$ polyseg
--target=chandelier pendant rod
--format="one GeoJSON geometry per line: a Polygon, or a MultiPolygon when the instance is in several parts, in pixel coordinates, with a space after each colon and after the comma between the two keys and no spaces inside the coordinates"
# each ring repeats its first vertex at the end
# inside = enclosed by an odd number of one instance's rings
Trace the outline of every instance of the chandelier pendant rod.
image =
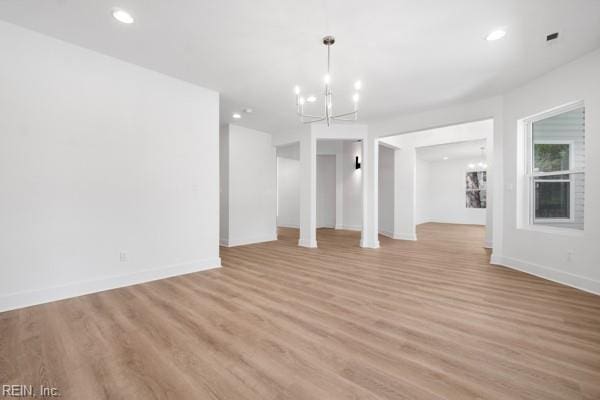
{"type": "Polygon", "coordinates": [[[328,126],[330,126],[331,118],[330,114],[331,104],[331,93],[329,85],[330,83],[330,55],[331,43],[327,42],[327,72],[325,86],[325,118],[328,126]]]}

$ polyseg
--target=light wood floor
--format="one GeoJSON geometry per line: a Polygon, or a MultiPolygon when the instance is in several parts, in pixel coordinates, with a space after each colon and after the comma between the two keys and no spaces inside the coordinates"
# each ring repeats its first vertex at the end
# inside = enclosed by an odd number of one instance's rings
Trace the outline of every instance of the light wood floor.
{"type": "Polygon", "coordinates": [[[317,400],[356,399],[600,399],[600,297],[508,269],[488,265],[481,227],[428,224],[418,227],[419,242],[394,241],[381,236],[381,250],[358,248],[358,232],[323,230],[318,231],[319,250],[298,248],[296,230],[281,229],[279,242],[222,249],[223,268],[0,314],[0,383],[41,384],[58,387],[66,399],[296,399],[317,400]]]}

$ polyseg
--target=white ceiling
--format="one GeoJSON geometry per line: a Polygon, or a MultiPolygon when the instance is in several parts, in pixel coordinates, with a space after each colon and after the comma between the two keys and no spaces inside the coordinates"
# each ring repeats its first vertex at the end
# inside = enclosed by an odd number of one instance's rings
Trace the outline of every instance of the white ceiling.
{"type": "Polygon", "coordinates": [[[448,161],[459,159],[472,159],[473,162],[478,162],[482,157],[481,147],[484,147],[484,154],[483,158],[485,159],[485,152],[486,140],[475,140],[469,141],[452,143],[432,146],[416,148],[417,156],[424,161],[431,162],[444,161],[443,158],[448,156],[448,161]]]}
{"type": "Polygon", "coordinates": [[[359,77],[363,82],[361,120],[365,121],[502,93],[600,46],[600,0],[371,0],[263,0],[257,1],[237,0],[0,0],[0,19],[10,22],[219,91],[221,95],[221,122],[229,122],[232,112],[250,106],[256,112],[235,123],[273,133],[297,128],[292,88],[296,83],[317,94],[325,68],[325,49],[319,40],[327,33],[335,34],[337,41],[332,50],[332,69],[335,104],[340,112],[350,101],[352,82],[359,77]],[[131,25],[123,25],[112,19],[110,12],[115,5],[131,12],[137,21],[131,25]],[[502,26],[508,29],[507,37],[495,43],[483,40],[490,30],[502,26]],[[560,31],[559,41],[551,45],[545,44],[545,34],[560,31]]]}

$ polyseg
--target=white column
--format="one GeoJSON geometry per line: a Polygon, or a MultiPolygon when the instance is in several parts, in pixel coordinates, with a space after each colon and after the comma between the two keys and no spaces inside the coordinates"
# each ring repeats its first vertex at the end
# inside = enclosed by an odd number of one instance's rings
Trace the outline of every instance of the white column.
{"type": "Polygon", "coordinates": [[[300,235],[298,245],[304,247],[317,248],[316,231],[316,159],[317,155],[316,146],[316,135],[310,131],[303,134],[300,143],[300,235]]]}
{"type": "Polygon", "coordinates": [[[416,165],[416,153],[414,147],[406,147],[395,151],[394,158],[394,226],[394,239],[413,240],[417,240],[416,233],[416,165]]]}
{"type": "Polygon", "coordinates": [[[372,248],[379,248],[378,231],[378,151],[379,151],[377,139],[369,137],[362,141],[362,163],[361,161],[362,177],[363,220],[362,226],[361,247],[372,248]]]}
{"type": "Polygon", "coordinates": [[[343,229],[344,222],[343,221],[343,199],[344,193],[343,189],[344,171],[344,159],[343,142],[339,140],[338,148],[336,152],[336,214],[335,229],[343,229]]]}
{"type": "Polygon", "coordinates": [[[486,221],[485,244],[485,248],[493,248],[493,197],[494,173],[493,146],[493,135],[489,135],[486,141],[486,163],[488,164],[487,173],[486,206],[486,221]]]}
{"type": "Polygon", "coordinates": [[[491,167],[492,178],[491,183],[493,191],[492,218],[493,223],[492,230],[492,254],[491,259],[501,260],[503,251],[503,227],[504,223],[503,219],[504,201],[504,190],[512,190],[512,184],[506,183],[506,188],[503,177],[503,120],[502,116],[503,114],[502,103],[500,103],[497,108],[494,119],[494,128],[491,167]]]}

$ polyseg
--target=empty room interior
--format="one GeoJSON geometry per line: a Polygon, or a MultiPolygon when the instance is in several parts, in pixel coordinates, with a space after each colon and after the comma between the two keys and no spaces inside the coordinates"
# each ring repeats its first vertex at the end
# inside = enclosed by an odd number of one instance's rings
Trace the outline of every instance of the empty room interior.
{"type": "Polygon", "coordinates": [[[600,0],[410,0],[208,1],[2,0],[0,10],[0,398],[282,400],[600,399],[600,0]]]}

